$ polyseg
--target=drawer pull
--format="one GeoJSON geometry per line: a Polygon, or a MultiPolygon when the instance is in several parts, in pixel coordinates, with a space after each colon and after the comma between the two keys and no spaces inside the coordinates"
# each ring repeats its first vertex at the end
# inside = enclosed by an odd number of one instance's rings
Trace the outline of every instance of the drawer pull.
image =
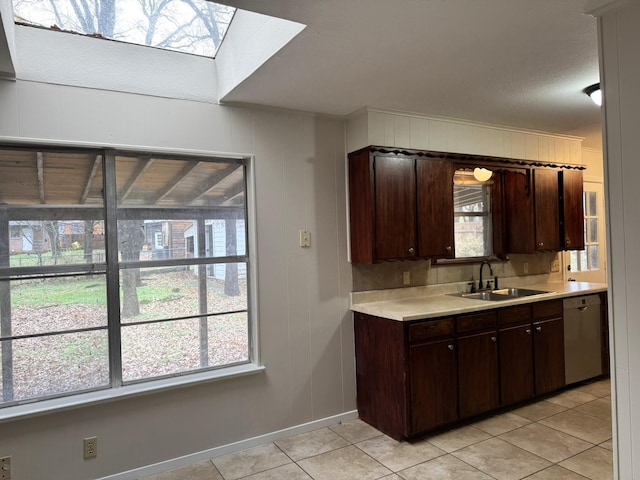
{"type": "Polygon", "coordinates": [[[539,332],[541,332],[542,331],[542,327],[538,326],[537,328],[536,326],[536,331],[539,332]]]}
{"type": "Polygon", "coordinates": [[[531,329],[526,329],[525,332],[527,334],[531,334],[531,329]]]}
{"type": "Polygon", "coordinates": [[[448,349],[452,351],[454,350],[454,346],[453,344],[449,344],[448,347],[448,349]]]}
{"type": "Polygon", "coordinates": [[[496,336],[492,336],[491,338],[490,336],[490,339],[492,342],[496,342],[497,341],[497,337],[496,336]]]}

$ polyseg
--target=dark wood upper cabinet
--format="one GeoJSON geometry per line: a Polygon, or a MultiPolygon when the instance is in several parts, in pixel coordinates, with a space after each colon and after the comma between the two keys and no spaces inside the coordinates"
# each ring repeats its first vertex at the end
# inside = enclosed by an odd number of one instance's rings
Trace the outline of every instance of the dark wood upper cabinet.
{"type": "Polygon", "coordinates": [[[351,259],[353,263],[373,263],[380,260],[390,260],[415,258],[417,251],[415,189],[415,159],[404,156],[373,156],[367,149],[349,154],[349,187],[351,259]]]}
{"type": "Polygon", "coordinates": [[[503,173],[504,223],[506,251],[510,253],[531,253],[549,251],[559,251],[567,248],[567,242],[577,244],[568,248],[577,249],[583,247],[582,174],[579,170],[559,170],[550,168],[535,168],[518,171],[507,171],[503,173]]]}
{"type": "Polygon", "coordinates": [[[390,156],[374,156],[373,161],[374,174],[375,226],[375,257],[379,260],[387,260],[415,258],[417,254],[416,229],[416,189],[415,162],[413,158],[390,156]]]}
{"type": "Polygon", "coordinates": [[[534,208],[531,171],[524,169],[519,171],[505,171],[503,175],[504,221],[506,248],[506,253],[530,253],[535,251],[535,235],[534,208]]]}
{"type": "Polygon", "coordinates": [[[535,232],[535,247],[536,251],[557,251],[561,249],[560,236],[559,172],[557,170],[545,169],[533,169],[533,176],[535,232]]]}
{"type": "Polygon", "coordinates": [[[435,159],[416,159],[418,246],[418,253],[420,257],[441,258],[454,258],[453,189],[454,166],[450,161],[435,159]]]}
{"type": "Polygon", "coordinates": [[[584,218],[583,195],[583,172],[579,170],[563,170],[561,173],[562,193],[563,197],[562,201],[563,205],[562,214],[563,237],[565,250],[582,250],[584,247],[584,218]]]}
{"type": "Polygon", "coordinates": [[[451,161],[435,158],[423,159],[416,156],[400,154],[378,153],[365,149],[349,154],[349,184],[351,256],[352,263],[373,263],[386,260],[402,260],[420,258],[454,258],[453,221],[453,179],[454,167],[451,161]]]}
{"type": "Polygon", "coordinates": [[[349,155],[349,190],[350,230],[350,244],[351,262],[356,263],[373,263],[374,257],[374,199],[373,166],[370,160],[368,151],[360,150],[349,155]]]}
{"type": "Polygon", "coordinates": [[[503,258],[509,253],[530,253],[584,248],[582,190],[582,172],[574,167],[538,167],[522,162],[484,157],[412,150],[389,150],[377,147],[369,147],[349,154],[349,189],[351,262],[369,264],[387,260],[402,260],[422,258],[455,258],[454,221],[454,176],[456,168],[482,165],[495,169],[492,191],[493,250],[496,256],[503,258]]]}

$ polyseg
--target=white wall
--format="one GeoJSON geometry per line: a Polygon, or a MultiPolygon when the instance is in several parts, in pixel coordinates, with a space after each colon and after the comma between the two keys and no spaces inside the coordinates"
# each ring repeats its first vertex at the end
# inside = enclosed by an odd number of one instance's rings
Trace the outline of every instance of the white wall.
{"type": "Polygon", "coordinates": [[[13,137],[27,142],[33,139],[111,146],[156,147],[254,155],[255,162],[259,283],[259,343],[265,373],[179,389],[0,424],[0,456],[12,455],[13,479],[25,480],[97,478],[216,447],[355,409],[354,345],[348,295],[351,288],[351,273],[346,258],[345,180],[344,167],[345,149],[344,122],[307,116],[227,107],[203,103],[18,80],[14,82],[0,81],[0,137],[13,137]],[[101,451],[96,461],[82,461],[81,438],[97,434],[101,451]],[[302,249],[298,245],[298,230],[307,229],[312,232],[312,248],[302,249]]]}
{"type": "Polygon", "coordinates": [[[640,280],[640,218],[637,194],[640,175],[638,126],[640,122],[640,96],[637,87],[640,83],[640,64],[637,47],[640,43],[640,2],[612,2],[613,9],[605,9],[599,20],[601,79],[604,90],[605,122],[605,185],[607,193],[608,240],[609,248],[609,301],[612,361],[612,377],[614,384],[614,447],[617,454],[615,465],[616,478],[623,480],[640,478],[640,414],[638,410],[640,399],[640,301],[637,284],[640,280]]]}
{"type": "Polygon", "coordinates": [[[431,117],[423,115],[374,109],[365,109],[350,117],[347,128],[347,151],[351,152],[370,145],[469,154],[548,162],[581,164],[581,138],[564,135],[553,135],[540,132],[518,130],[506,127],[487,125],[461,120],[431,117]]]}

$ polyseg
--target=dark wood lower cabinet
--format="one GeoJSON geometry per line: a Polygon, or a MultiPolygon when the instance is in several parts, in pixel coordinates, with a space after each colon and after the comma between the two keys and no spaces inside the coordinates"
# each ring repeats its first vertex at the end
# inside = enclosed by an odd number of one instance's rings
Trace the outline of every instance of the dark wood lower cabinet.
{"type": "Polygon", "coordinates": [[[562,300],[483,311],[472,315],[403,322],[356,313],[354,317],[356,357],[357,401],[360,418],[396,440],[411,438],[437,428],[492,411],[502,406],[509,406],[561,388],[564,384],[564,352],[562,300]]]}
{"type": "Polygon", "coordinates": [[[554,319],[533,323],[535,387],[536,396],[551,392],[563,387],[565,383],[564,348],[564,344],[563,321],[561,317],[554,319]]]}
{"type": "Polygon", "coordinates": [[[511,405],[532,398],[534,393],[533,350],[531,324],[500,329],[499,334],[500,373],[501,383],[501,405],[511,405]]]}
{"type": "Polygon", "coordinates": [[[459,410],[460,418],[466,418],[495,409],[499,407],[499,379],[498,356],[497,331],[492,331],[458,338],[458,371],[459,393],[459,410]]]}
{"type": "Polygon", "coordinates": [[[454,338],[434,342],[409,346],[409,352],[411,432],[423,432],[444,425],[452,423],[458,419],[457,406],[458,393],[456,380],[457,372],[457,365],[454,338]]]}

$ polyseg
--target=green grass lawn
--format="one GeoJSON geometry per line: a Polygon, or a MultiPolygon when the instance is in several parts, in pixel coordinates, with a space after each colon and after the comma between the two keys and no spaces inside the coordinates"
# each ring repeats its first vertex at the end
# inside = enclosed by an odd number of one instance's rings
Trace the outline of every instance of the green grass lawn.
{"type": "MultiPolygon", "coordinates": [[[[74,304],[97,305],[106,306],[106,285],[103,277],[65,277],[60,279],[33,280],[21,282],[16,282],[12,286],[11,294],[12,304],[16,306],[23,306],[40,307],[53,304],[64,305],[74,304]]],[[[139,302],[161,300],[175,295],[172,286],[153,283],[146,283],[143,275],[143,285],[137,288],[139,302]]]]}

